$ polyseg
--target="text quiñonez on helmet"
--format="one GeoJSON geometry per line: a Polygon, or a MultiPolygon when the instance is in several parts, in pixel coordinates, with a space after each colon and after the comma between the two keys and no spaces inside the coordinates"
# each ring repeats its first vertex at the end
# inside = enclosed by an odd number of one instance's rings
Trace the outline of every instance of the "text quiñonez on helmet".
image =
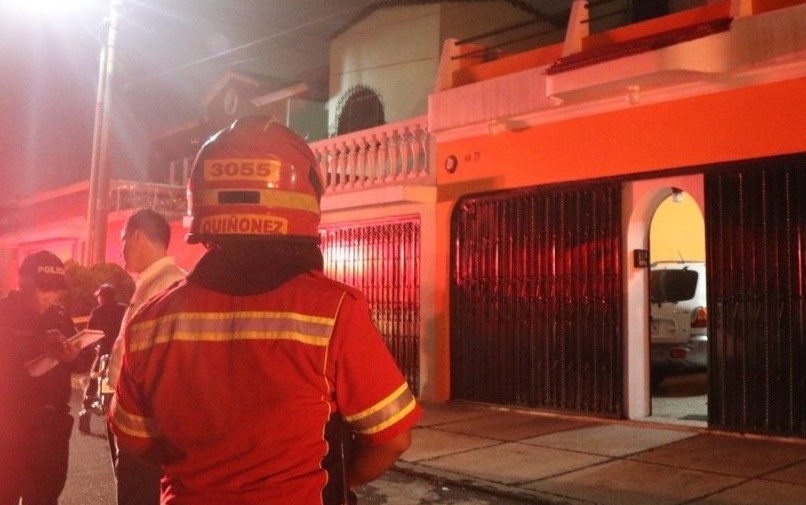
{"type": "Polygon", "coordinates": [[[200,230],[202,234],[235,234],[252,235],[275,234],[288,234],[288,220],[278,216],[269,216],[257,214],[248,214],[246,215],[216,215],[205,217],[201,220],[200,230]]]}

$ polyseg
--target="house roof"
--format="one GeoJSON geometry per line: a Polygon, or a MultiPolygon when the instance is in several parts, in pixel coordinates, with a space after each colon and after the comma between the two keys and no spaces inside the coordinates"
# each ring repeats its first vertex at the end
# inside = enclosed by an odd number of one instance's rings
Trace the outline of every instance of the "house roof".
{"type": "MultiPolygon", "coordinates": [[[[367,6],[361,10],[353,17],[349,19],[333,31],[330,38],[332,38],[348,29],[377,10],[389,7],[396,7],[408,5],[418,5],[425,4],[442,3],[446,1],[451,3],[493,1],[501,1],[512,5],[532,15],[537,19],[545,21],[554,24],[558,21],[558,17],[545,11],[539,6],[547,2],[523,0],[402,0],[383,0],[381,1],[370,2],[367,6]]],[[[555,1],[554,4],[570,4],[570,0],[566,1],[555,1]]]]}
{"type": "Polygon", "coordinates": [[[206,106],[220,94],[228,85],[234,81],[244,83],[256,89],[256,95],[260,95],[289,87],[296,83],[292,80],[246,72],[241,72],[233,70],[229,70],[217,79],[213,85],[202,99],[202,103],[206,106]]]}
{"type": "MultiPolygon", "coordinates": [[[[297,0],[291,2],[256,2],[240,0],[229,2],[218,0],[143,0],[125,12],[126,24],[121,32],[120,52],[125,54],[134,85],[160,79],[208,76],[207,83],[201,86],[201,93],[227,68],[243,73],[252,72],[298,81],[306,80],[315,75],[326,79],[327,73],[320,71],[329,65],[329,46],[332,38],[373,12],[384,8],[409,5],[441,3],[437,0],[297,0]],[[141,65],[150,65],[149,73],[143,75],[141,65]]],[[[540,19],[555,20],[557,11],[568,11],[572,0],[448,0],[449,3],[505,1],[540,19]]]]}
{"type": "MultiPolygon", "coordinates": [[[[138,104],[139,119],[146,128],[159,130],[166,116],[174,120],[196,116],[226,83],[219,79],[229,69],[246,82],[253,79],[269,92],[303,82],[307,82],[313,91],[328,83],[331,39],[371,13],[387,7],[440,2],[436,0],[297,0],[290,2],[272,2],[204,0],[141,0],[124,7],[116,54],[121,62],[116,67],[116,78],[123,82],[128,100],[138,104]]],[[[537,17],[550,17],[570,6],[571,0],[446,0],[451,3],[506,1],[537,17]]]]}

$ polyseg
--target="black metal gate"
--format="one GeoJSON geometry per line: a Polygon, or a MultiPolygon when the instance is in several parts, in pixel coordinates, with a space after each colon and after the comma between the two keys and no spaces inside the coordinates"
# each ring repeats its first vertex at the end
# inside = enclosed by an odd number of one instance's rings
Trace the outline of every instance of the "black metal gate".
{"type": "Polygon", "coordinates": [[[325,272],[332,278],[361,290],[367,297],[376,324],[415,394],[419,393],[420,280],[420,224],[418,219],[408,219],[345,225],[332,225],[320,227],[321,244],[325,263],[325,272]]]}
{"type": "Polygon", "coordinates": [[[467,197],[458,202],[452,221],[451,328],[451,395],[457,399],[592,413],[608,416],[622,416],[623,358],[621,254],[621,192],[619,183],[603,183],[571,188],[539,188],[467,197]]]}
{"type": "Polygon", "coordinates": [[[709,366],[709,425],[732,430],[785,435],[806,435],[806,341],[804,297],[806,266],[806,154],[736,163],[705,175],[707,249],[710,359],[709,366]]]}

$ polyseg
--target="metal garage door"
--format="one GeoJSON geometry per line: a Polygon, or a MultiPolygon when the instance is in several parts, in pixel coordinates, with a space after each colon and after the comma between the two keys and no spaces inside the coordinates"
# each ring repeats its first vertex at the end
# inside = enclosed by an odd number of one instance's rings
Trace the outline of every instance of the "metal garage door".
{"type": "Polygon", "coordinates": [[[622,328],[621,241],[621,191],[617,182],[579,187],[539,188],[467,197],[458,202],[452,221],[453,245],[451,267],[451,390],[453,399],[457,399],[619,416],[622,412],[623,341],[622,328]]]}
{"type": "Polygon", "coordinates": [[[806,342],[804,292],[806,269],[806,154],[731,164],[706,174],[706,211],[710,359],[709,366],[709,424],[727,429],[771,434],[806,435],[806,342]]]}

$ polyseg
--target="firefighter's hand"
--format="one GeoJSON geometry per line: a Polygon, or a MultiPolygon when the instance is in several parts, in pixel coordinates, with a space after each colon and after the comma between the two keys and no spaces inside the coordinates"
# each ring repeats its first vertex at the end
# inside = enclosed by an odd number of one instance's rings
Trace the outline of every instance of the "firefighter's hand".
{"type": "Polygon", "coordinates": [[[64,335],[57,331],[49,331],[46,336],[46,341],[45,346],[47,355],[61,362],[72,362],[77,356],[80,350],[78,342],[72,345],[64,335]]]}

